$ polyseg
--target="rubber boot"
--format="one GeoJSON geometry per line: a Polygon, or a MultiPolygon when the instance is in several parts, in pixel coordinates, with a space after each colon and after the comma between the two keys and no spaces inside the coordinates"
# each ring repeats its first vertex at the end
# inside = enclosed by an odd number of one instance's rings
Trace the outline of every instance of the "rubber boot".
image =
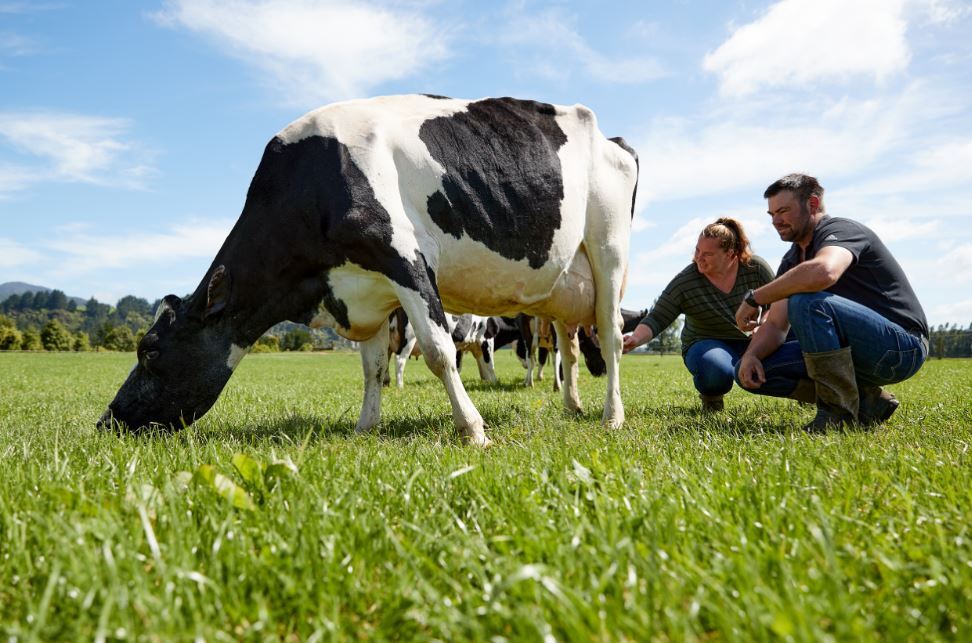
{"type": "Polygon", "coordinates": [[[859,384],[860,395],[858,420],[863,425],[878,425],[889,419],[899,406],[899,402],[893,394],[877,386],[864,384],[859,384]]]}
{"type": "Polygon", "coordinates": [[[724,411],[724,395],[721,394],[717,395],[710,395],[700,394],[700,398],[702,403],[702,411],[705,413],[712,413],[724,411]]]}
{"type": "Polygon", "coordinates": [[[787,397],[803,404],[815,404],[816,400],[816,387],[813,380],[805,378],[798,380],[795,388],[787,397]]]}
{"type": "Polygon", "coordinates": [[[803,428],[808,432],[819,433],[845,425],[856,423],[859,409],[859,394],[850,346],[836,350],[816,353],[803,353],[808,373],[815,383],[817,410],[817,416],[803,428]]]}

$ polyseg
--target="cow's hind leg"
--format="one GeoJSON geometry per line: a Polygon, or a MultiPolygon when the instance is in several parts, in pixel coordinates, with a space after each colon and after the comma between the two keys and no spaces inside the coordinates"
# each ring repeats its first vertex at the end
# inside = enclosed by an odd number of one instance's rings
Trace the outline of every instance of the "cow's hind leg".
{"type": "Polygon", "coordinates": [[[366,432],[378,424],[380,417],[380,406],[383,380],[388,368],[389,325],[386,320],[374,337],[360,343],[360,352],[364,374],[364,398],[361,413],[355,430],[360,433],[366,432]]]}
{"type": "Polygon", "coordinates": [[[627,266],[629,235],[627,212],[623,210],[613,216],[601,213],[589,214],[588,221],[598,221],[602,229],[594,233],[586,243],[588,256],[592,266],[596,292],[595,302],[596,316],[601,353],[604,360],[607,377],[607,388],[602,423],[607,428],[618,428],[624,423],[624,411],[620,391],[620,376],[619,371],[622,343],[620,302],[627,266]],[[614,230],[606,223],[613,220],[616,224],[614,230]]]}
{"type": "MultiPolygon", "coordinates": [[[[420,293],[404,287],[396,287],[401,304],[412,323],[416,338],[429,368],[445,385],[452,407],[455,425],[468,443],[480,446],[488,445],[489,441],[484,432],[484,421],[463,387],[455,362],[456,351],[440,301],[432,296],[423,297],[420,293]]],[[[432,293],[436,292],[433,284],[426,284],[427,292],[432,293]]]]}
{"type": "MultiPolygon", "coordinates": [[[[565,407],[570,413],[582,413],[582,405],[579,398],[578,389],[578,370],[579,348],[576,332],[569,332],[568,327],[560,321],[554,321],[555,326],[560,358],[562,362],[563,377],[562,390],[565,407]]],[[[555,382],[557,378],[558,373],[555,369],[555,382]]],[[[555,363],[555,367],[560,365],[555,363]]]]}

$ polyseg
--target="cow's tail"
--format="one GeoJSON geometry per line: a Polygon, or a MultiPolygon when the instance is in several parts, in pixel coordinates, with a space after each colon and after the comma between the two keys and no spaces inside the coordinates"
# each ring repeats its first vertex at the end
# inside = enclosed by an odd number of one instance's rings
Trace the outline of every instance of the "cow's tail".
{"type": "Polygon", "coordinates": [[[632,197],[631,213],[632,219],[634,216],[635,206],[638,182],[640,171],[640,161],[637,153],[621,136],[608,139],[630,154],[633,158],[636,165],[636,179],[632,197]]]}

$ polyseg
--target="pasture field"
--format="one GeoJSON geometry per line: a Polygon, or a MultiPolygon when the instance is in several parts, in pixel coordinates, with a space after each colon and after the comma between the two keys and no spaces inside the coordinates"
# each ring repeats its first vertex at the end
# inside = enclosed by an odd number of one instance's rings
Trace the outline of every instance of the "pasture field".
{"type": "Polygon", "coordinates": [[[521,387],[522,369],[508,350],[498,355],[499,386],[482,385],[469,359],[462,374],[495,443],[487,451],[460,446],[443,389],[422,364],[410,360],[405,390],[385,389],[382,425],[370,436],[352,434],[363,392],[357,354],[260,354],[245,358],[217,405],[197,426],[171,436],[120,437],[96,431],[94,423],[134,363],[132,354],[0,354],[0,635],[5,640],[578,640],[972,640],[972,360],[930,361],[914,379],[891,388],[903,402],[895,417],[880,430],[810,437],[797,429],[813,412],[794,403],[732,392],[723,416],[701,416],[688,373],[678,357],[626,356],[621,364],[627,425],[609,434],[598,426],[605,383],[581,372],[586,415],[568,418],[548,381],[530,391],[521,387]]]}

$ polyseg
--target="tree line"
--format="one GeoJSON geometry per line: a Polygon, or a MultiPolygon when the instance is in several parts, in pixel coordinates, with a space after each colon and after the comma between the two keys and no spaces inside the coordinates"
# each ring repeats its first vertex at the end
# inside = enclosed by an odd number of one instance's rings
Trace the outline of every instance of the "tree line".
{"type": "MultiPolygon", "coordinates": [[[[160,303],[129,295],[118,300],[115,306],[100,302],[93,297],[80,305],[59,289],[11,295],[0,303],[0,350],[55,351],[88,351],[92,350],[133,351],[154,320],[154,313],[160,303]]],[[[297,324],[285,322],[270,329],[257,343],[253,350],[259,352],[291,350],[298,351],[317,350],[348,346],[348,342],[329,329],[316,330],[297,324]]]]}
{"type": "MultiPolygon", "coordinates": [[[[113,306],[100,302],[93,297],[81,305],[57,289],[11,295],[0,304],[0,350],[55,351],[87,351],[91,350],[134,351],[138,342],[151,325],[160,300],[152,301],[130,295],[123,297],[113,306]]],[[[351,347],[350,343],[329,329],[311,329],[299,324],[284,322],[270,329],[253,347],[253,352],[304,351],[351,347]]],[[[972,357],[972,323],[966,329],[954,323],[930,328],[930,356],[937,358],[950,357],[972,357]]],[[[649,351],[678,352],[680,324],[675,323],[649,345],[649,351]]]]}
{"type": "Polygon", "coordinates": [[[930,334],[929,351],[931,357],[939,358],[948,357],[972,357],[972,323],[967,328],[963,328],[956,324],[946,324],[931,328],[930,334]]]}

